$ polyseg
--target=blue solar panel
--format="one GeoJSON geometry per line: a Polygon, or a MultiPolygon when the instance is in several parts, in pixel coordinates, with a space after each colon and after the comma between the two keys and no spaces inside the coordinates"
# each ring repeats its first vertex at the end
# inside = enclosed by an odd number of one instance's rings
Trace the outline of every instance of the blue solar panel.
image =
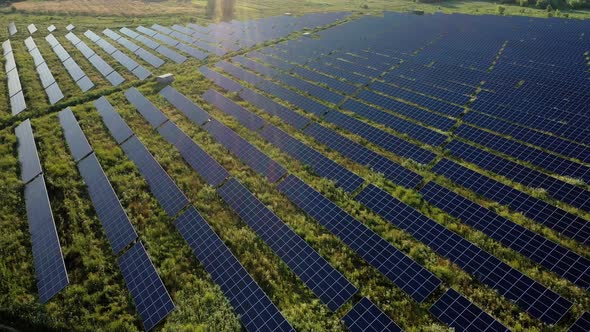
{"type": "Polygon", "coordinates": [[[215,187],[222,183],[229,175],[227,171],[216,161],[194,142],[172,122],[170,120],[158,129],[158,132],[169,142],[175,146],[188,164],[210,185],[215,187]]]}
{"type": "Polygon", "coordinates": [[[125,97],[149,123],[152,127],[157,128],[167,121],[166,116],[150,101],[145,97],[134,87],[129,89],[125,93],[125,97]]]}
{"type": "Polygon", "coordinates": [[[309,165],[314,172],[318,175],[334,181],[340,187],[348,192],[352,192],[361,186],[364,181],[361,177],[352,172],[296,139],[274,126],[268,124],[260,131],[260,135],[265,139],[280,149],[305,165],[309,165]]]}
{"type": "Polygon", "coordinates": [[[453,289],[449,289],[439,300],[437,300],[429,310],[433,315],[443,322],[457,331],[474,332],[486,331],[495,332],[508,332],[510,330],[460,294],[453,289]]]}
{"type": "Polygon", "coordinates": [[[92,150],[71,109],[69,107],[58,113],[60,123],[63,129],[64,135],[67,143],[73,156],[75,161],[77,162],[92,152],[92,150]]]}
{"type": "Polygon", "coordinates": [[[243,162],[249,166],[258,173],[266,177],[271,182],[276,182],[288,172],[278,163],[259,150],[239,135],[229,128],[218,121],[213,119],[203,127],[206,131],[214,137],[216,141],[220,143],[239,158],[243,162]]]}
{"type": "Polygon", "coordinates": [[[384,313],[366,297],[364,297],[342,318],[349,331],[354,332],[386,331],[393,332],[402,331],[402,329],[398,326],[384,313]]]}
{"type": "Polygon", "coordinates": [[[555,324],[567,313],[572,305],[571,302],[501,261],[497,258],[434,221],[421,214],[416,210],[373,185],[369,185],[357,195],[356,200],[368,207],[389,222],[403,229],[441,255],[448,258],[480,281],[495,289],[501,294],[518,305],[533,316],[549,324],[555,324]]]}
{"type": "Polygon", "coordinates": [[[236,66],[226,61],[223,60],[216,63],[216,67],[221,68],[226,72],[236,78],[244,81],[253,85],[258,85],[265,81],[264,79],[250,72],[236,66]]]}
{"type": "Polygon", "coordinates": [[[515,189],[476,172],[468,168],[455,163],[447,159],[441,159],[431,171],[444,176],[461,185],[474,191],[478,194],[482,196],[508,206],[515,211],[520,212],[525,216],[534,220],[566,236],[576,240],[584,244],[590,244],[590,224],[582,218],[515,189]]]}
{"type": "Polygon", "coordinates": [[[211,89],[203,94],[203,99],[212,104],[218,108],[225,113],[234,117],[243,125],[249,129],[255,131],[261,128],[266,123],[263,119],[256,115],[214,90],[211,89]]]}
{"type": "Polygon", "coordinates": [[[41,165],[39,159],[31,125],[30,120],[28,119],[19,124],[15,129],[15,134],[18,140],[18,152],[21,174],[21,179],[23,183],[27,183],[33,179],[38,175],[42,173],[41,165]]]}
{"type": "Polygon", "coordinates": [[[29,231],[31,235],[32,250],[38,291],[41,302],[45,303],[48,301],[60,291],[69,284],[69,281],[50,204],[43,175],[41,175],[26,185],[24,190],[27,216],[29,224],[29,231]]]}
{"type": "Polygon", "coordinates": [[[171,60],[177,64],[180,64],[186,61],[187,59],[185,56],[178,53],[162,45],[159,45],[155,50],[159,53],[163,55],[171,60]]]}
{"type": "Polygon", "coordinates": [[[251,90],[246,88],[244,88],[239,94],[242,99],[270,114],[278,117],[287,123],[298,129],[302,128],[311,121],[305,117],[278,103],[273,100],[251,90]]]}
{"type": "Polygon", "coordinates": [[[290,175],[278,185],[277,189],[287,196],[290,200],[341,239],[341,240],[394,283],[419,302],[424,301],[442,283],[437,277],[390,244],[366,226],[340,208],[318,192],[293,175],[290,175]]]}
{"type": "Polygon", "coordinates": [[[133,132],[104,96],[102,96],[93,103],[99,112],[105,124],[115,139],[119,145],[133,135],[133,132]]]}
{"type": "Polygon", "coordinates": [[[102,225],[114,253],[119,253],[138,237],[126,214],[120,203],[118,198],[102,169],[98,160],[93,153],[78,163],[78,168],[88,189],[89,194],[98,217],[102,225]]]}
{"type": "Polygon", "coordinates": [[[200,215],[195,208],[191,207],[176,219],[175,223],[176,227],[190,247],[195,255],[221,289],[232,305],[246,329],[250,331],[295,331],[260,287],[248,273],[229,249],[200,215]]]}
{"type": "Polygon", "coordinates": [[[200,66],[199,70],[204,76],[212,80],[216,84],[222,88],[228,91],[233,92],[237,92],[242,90],[243,86],[236,82],[230,79],[225,76],[214,71],[205,66],[200,66]]]}
{"type": "Polygon", "coordinates": [[[590,260],[583,257],[549,240],[544,237],[502,217],[467,199],[431,181],[419,191],[427,201],[478,230],[527,257],[584,289],[590,289],[590,260]]]}
{"type": "Polygon", "coordinates": [[[209,114],[196,105],[189,99],[170,86],[166,86],[165,88],[160,91],[160,95],[162,95],[167,101],[173,105],[178,109],[188,118],[196,124],[201,125],[208,121],[210,117],[209,114]]]}
{"type": "Polygon", "coordinates": [[[590,313],[588,312],[584,312],[578,319],[570,328],[567,332],[585,332],[590,331],[590,313]]]}
{"type": "Polygon", "coordinates": [[[141,241],[137,243],[117,259],[127,286],[132,296],[137,310],[143,322],[144,327],[146,331],[151,330],[171,312],[175,307],[170,296],[158,274],[145,249],[141,241]]]}
{"type": "Polygon", "coordinates": [[[354,113],[360,116],[380,124],[382,124],[398,132],[406,134],[415,139],[434,146],[437,146],[443,143],[448,137],[430,129],[421,126],[388,113],[354,100],[349,99],[340,106],[340,108],[354,113]]]}
{"type": "Polygon", "coordinates": [[[325,120],[353,133],[391,152],[400,156],[412,159],[419,163],[426,164],[430,163],[436,156],[434,153],[408,142],[382,130],[372,126],[338,111],[331,111],[325,116],[325,120]]]}
{"type": "Polygon", "coordinates": [[[237,180],[232,178],[217,190],[223,199],[240,217],[245,222],[254,230],[293,271],[332,311],[336,310],[351,298],[358,291],[341,273],[336,270],[321,256],[287,225],[271,211],[237,180]]]}
{"type": "Polygon", "coordinates": [[[345,137],[333,130],[320,125],[316,123],[313,123],[304,129],[304,133],[308,134],[321,143],[349,158],[380,173],[393,182],[409,188],[414,188],[422,180],[421,176],[401,166],[368,148],[345,137]]]}
{"type": "Polygon", "coordinates": [[[174,216],[180,212],[189,202],[187,198],[170,177],[145,147],[137,137],[133,136],[121,145],[126,154],[136,165],[143,176],[146,180],[152,192],[158,201],[169,216],[174,216]]]}

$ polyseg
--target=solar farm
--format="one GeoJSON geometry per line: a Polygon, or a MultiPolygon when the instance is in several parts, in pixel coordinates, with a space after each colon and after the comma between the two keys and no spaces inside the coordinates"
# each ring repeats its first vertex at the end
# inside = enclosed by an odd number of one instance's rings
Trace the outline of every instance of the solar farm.
{"type": "Polygon", "coordinates": [[[7,23],[2,48],[4,69],[0,89],[6,102],[0,115],[1,191],[0,320],[32,330],[180,331],[590,331],[590,51],[590,21],[556,18],[451,14],[325,12],[206,23],[123,24],[89,28],[60,18],[50,25],[7,23]],[[160,74],[172,74],[175,80],[163,82],[160,74]]]}

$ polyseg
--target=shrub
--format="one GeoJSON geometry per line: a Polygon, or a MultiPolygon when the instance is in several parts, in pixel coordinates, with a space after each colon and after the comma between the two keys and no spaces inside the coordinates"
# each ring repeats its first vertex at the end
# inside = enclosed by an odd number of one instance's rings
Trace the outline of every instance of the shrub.
{"type": "Polygon", "coordinates": [[[547,7],[549,3],[548,0],[537,0],[536,3],[536,7],[542,9],[547,7]]]}
{"type": "Polygon", "coordinates": [[[520,6],[524,7],[529,5],[529,0],[519,0],[519,2],[520,6]]]}
{"type": "Polygon", "coordinates": [[[504,15],[505,11],[505,7],[501,6],[497,6],[497,13],[500,15],[504,15]]]}

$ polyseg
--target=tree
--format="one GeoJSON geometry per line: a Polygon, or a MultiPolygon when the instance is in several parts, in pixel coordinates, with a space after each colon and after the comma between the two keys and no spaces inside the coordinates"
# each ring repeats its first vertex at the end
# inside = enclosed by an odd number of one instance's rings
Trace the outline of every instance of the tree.
{"type": "Polygon", "coordinates": [[[206,9],[206,13],[209,18],[213,18],[215,14],[216,8],[216,4],[217,0],[208,0],[206,9]]]}
{"type": "Polygon", "coordinates": [[[223,20],[229,20],[233,18],[235,6],[235,1],[237,0],[222,0],[222,14],[223,20]]]}

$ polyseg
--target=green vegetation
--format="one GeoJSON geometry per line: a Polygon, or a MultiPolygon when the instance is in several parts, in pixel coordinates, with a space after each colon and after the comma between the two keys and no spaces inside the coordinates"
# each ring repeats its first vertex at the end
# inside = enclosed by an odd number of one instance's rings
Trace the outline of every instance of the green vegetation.
{"type": "MultiPolygon", "coordinates": [[[[344,331],[340,319],[351,307],[351,302],[332,314],[257,235],[229,209],[211,188],[184,162],[176,149],[154,131],[124,98],[123,91],[135,85],[183,130],[227,169],[355,285],[407,331],[447,331],[427,311],[437,295],[422,304],[416,303],[322,226],[293,205],[262,177],[255,173],[158,95],[159,88],[153,81],[139,82],[82,34],[88,28],[98,33],[105,28],[158,24],[208,23],[206,1],[163,3],[157,8],[175,8],[171,12],[130,18],[118,12],[122,7],[112,6],[113,16],[69,15],[62,11],[49,13],[25,7],[37,2],[14,3],[18,13],[11,13],[7,6],[0,15],[0,27],[15,20],[20,32],[11,39],[29,108],[21,115],[12,118],[8,105],[6,83],[0,85],[0,189],[0,322],[25,330],[132,331],[141,329],[141,323],[83,183],[66,145],[56,112],[70,105],[104,169],[177,307],[158,329],[164,331],[235,331],[240,329],[239,319],[220,290],[193,255],[149,190],[134,163],[128,159],[110,135],[91,101],[104,94],[137,135],[291,323],[301,331],[344,331]],[[45,306],[38,299],[14,133],[14,127],[27,117],[31,119],[71,284],[45,306]],[[34,22],[40,31],[33,37],[66,96],[62,103],[49,107],[30,56],[22,41],[27,35],[26,26],[34,22]],[[59,30],[54,34],[97,86],[89,93],[82,95],[44,39],[45,27],[57,23],[59,30]],[[121,87],[113,88],[64,37],[67,23],[77,25],[76,34],[128,79],[121,87]],[[194,9],[198,14],[176,14],[176,6],[194,9]]],[[[214,85],[197,72],[201,62],[191,59],[183,65],[167,64],[153,72],[157,74],[172,72],[176,78],[173,86],[267,154],[443,280],[445,287],[453,287],[515,331],[565,331],[577,316],[590,309],[590,298],[587,292],[423,201],[418,192],[397,186],[365,166],[354,163],[279,120],[231,95],[226,94],[260,116],[407,203],[575,303],[571,315],[555,326],[543,325],[427,247],[354,201],[331,182],[314,174],[307,167],[240,125],[232,118],[204,102],[200,96],[214,85]]],[[[589,11],[567,9],[565,5],[556,6],[544,0],[502,3],[450,1],[434,4],[394,0],[277,1],[273,0],[239,1],[235,3],[235,18],[329,10],[352,10],[375,13],[383,9],[436,11],[487,14],[546,16],[548,5],[577,18],[589,17],[589,11]]],[[[590,257],[589,249],[525,217],[430,172],[430,166],[409,162],[355,135],[341,132],[345,136],[351,138],[424,176],[426,180],[435,181],[586,257],[590,257]]],[[[528,188],[458,160],[454,160],[468,167],[590,220],[589,214],[551,199],[535,188],[528,188]]],[[[367,121],[378,128],[408,140],[413,140],[379,124],[367,121]]],[[[421,145],[441,156],[449,157],[443,149],[421,145]]],[[[206,63],[213,63],[220,58],[212,57],[206,63]]],[[[318,120],[323,125],[335,129],[331,124],[318,120]]],[[[1,71],[0,80],[5,83],[5,73],[1,71]]]]}

